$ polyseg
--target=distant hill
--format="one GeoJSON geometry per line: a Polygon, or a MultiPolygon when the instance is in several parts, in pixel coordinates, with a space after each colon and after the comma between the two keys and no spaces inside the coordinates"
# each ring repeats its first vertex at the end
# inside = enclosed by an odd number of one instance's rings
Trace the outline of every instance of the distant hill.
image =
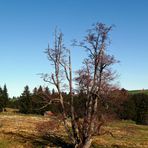
{"type": "Polygon", "coordinates": [[[131,94],[135,94],[140,93],[148,94],[148,89],[144,89],[140,90],[131,90],[127,91],[131,94]]]}

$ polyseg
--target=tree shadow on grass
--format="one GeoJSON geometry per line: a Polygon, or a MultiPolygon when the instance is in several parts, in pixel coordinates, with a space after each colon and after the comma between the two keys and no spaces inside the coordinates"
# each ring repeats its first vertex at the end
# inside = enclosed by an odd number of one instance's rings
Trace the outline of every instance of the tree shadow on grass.
{"type": "Polygon", "coordinates": [[[43,148],[47,146],[54,147],[69,148],[74,148],[73,145],[67,142],[65,142],[65,140],[59,136],[51,134],[51,135],[44,136],[40,136],[30,135],[32,134],[28,135],[27,133],[27,135],[23,133],[5,132],[4,134],[9,136],[10,140],[12,136],[14,141],[15,140],[23,144],[21,145],[25,145],[24,144],[29,142],[30,143],[36,148],[36,147],[40,147],[43,148]]]}
{"type": "Polygon", "coordinates": [[[58,136],[54,135],[50,135],[46,136],[42,136],[42,139],[46,141],[48,141],[49,145],[51,146],[55,146],[65,148],[74,148],[72,144],[65,142],[66,141],[62,138],[58,136]]]}

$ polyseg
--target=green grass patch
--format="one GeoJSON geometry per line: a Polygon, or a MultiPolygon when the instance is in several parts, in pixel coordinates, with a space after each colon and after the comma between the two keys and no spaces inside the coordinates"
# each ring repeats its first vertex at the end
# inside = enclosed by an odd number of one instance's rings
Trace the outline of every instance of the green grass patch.
{"type": "Polygon", "coordinates": [[[9,141],[5,140],[0,140],[0,148],[8,148],[10,145],[9,141]]]}
{"type": "Polygon", "coordinates": [[[130,93],[128,94],[134,94],[141,93],[148,94],[148,89],[144,90],[144,89],[140,90],[131,90],[127,91],[130,93]]]}

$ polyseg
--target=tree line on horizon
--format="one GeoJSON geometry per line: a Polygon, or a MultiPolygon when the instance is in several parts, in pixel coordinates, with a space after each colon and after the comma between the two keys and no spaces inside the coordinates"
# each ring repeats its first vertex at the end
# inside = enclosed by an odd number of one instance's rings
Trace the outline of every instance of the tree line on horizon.
{"type": "MultiPolygon", "coordinates": [[[[9,98],[8,90],[6,84],[5,84],[2,89],[0,86],[0,111],[2,112],[7,111],[6,108],[11,108],[18,109],[19,114],[20,113],[27,114],[33,114],[44,115],[45,111],[50,111],[56,115],[57,115],[61,112],[60,106],[59,106],[55,103],[47,105],[49,101],[53,99],[58,97],[58,95],[54,88],[51,90],[47,87],[43,87],[40,85],[39,87],[35,87],[32,92],[30,90],[28,85],[25,86],[23,91],[21,95],[19,97],[15,97],[9,98]],[[48,100],[47,98],[48,95],[48,100]]],[[[137,124],[141,124],[148,125],[148,95],[141,92],[140,93],[132,94],[123,88],[121,89],[115,89],[111,92],[108,95],[108,105],[109,110],[106,111],[106,116],[111,119],[119,119],[132,120],[136,122],[137,124]]],[[[85,96],[87,95],[80,90],[77,94],[74,95],[74,102],[75,106],[77,109],[77,113],[81,118],[84,114],[84,112],[85,96]]],[[[65,100],[68,104],[69,99],[69,95],[65,92],[63,92],[65,100]]],[[[67,113],[69,109],[67,105],[67,107],[67,113]]]]}

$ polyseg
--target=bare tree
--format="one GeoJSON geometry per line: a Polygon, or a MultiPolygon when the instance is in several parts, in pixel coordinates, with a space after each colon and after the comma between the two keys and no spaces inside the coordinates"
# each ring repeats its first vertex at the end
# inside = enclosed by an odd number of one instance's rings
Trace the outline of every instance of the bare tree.
{"type": "MultiPolygon", "coordinates": [[[[102,113],[99,107],[102,105],[102,102],[105,102],[105,94],[106,92],[104,88],[109,88],[110,82],[113,78],[113,74],[110,66],[117,62],[114,57],[106,53],[107,46],[109,45],[109,33],[113,26],[108,27],[104,24],[100,23],[97,23],[93,25],[92,29],[88,30],[88,33],[83,41],[79,42],[75,41],[73,45],[84,48],[88,53],[88,57],[83,61],[84,66],[81,70],[77,71],[77,77],[75,78],[78,83],[79,87],[86,93],[86,97],[85,114],[83,118],[79,119],[75,112],[73,96],[72,72],[70,50],[66,48],[63,43],[63,34],[61,33],[58,34],[55,30],[55,40],[53,49],[49,45],[46,51],[49,60],[52,64],[54,68],[54,72],[51,75],[47,74],[43,74],[43,79],[47,82],[54,85],[57,89],[58,95],[58,99],[62,109],[62,112],[61,112],[64,125],[66,131],[74,146],[80,148],[90,148],[92,141],[92,137],[100,134],[100,129],[104,122],[102,113]],[[70,97],[70,107],[71,111],[70,116],[70,122],[68,119],[67,112],[66,114],[64,99],[62,93],[62,89],[64,85],[67,79],[70,97]],[[69,125],[68,123],[72,123],[69,125]]],[[[56,100],[57,102],[57,97],[56,100]]]]}
{"type": "MultiPolygon", "coordinates": [[[[52,48],[51,49],[48,45],[48,50],[47,48],[46,53],[48,56],[49,61],[50,61],[54,68],[54,72],[51,75],[47,74],[42,74],[43,79],[47,82],[54,85],[56,87],[58,94],[59,95],[58,100],[61,106],[62,110],[62,112],[61,112],[64,125],[64,126],[69,137],[75,145],[76,142],[77,144],[76,140],[78,140],[77,133],[77,129],[74,112],[73,100],[72,83],[72,76],[71,61],[70,50],[64,47],[63,40],[63,34],[61,33],[58,34],[56,30],[55,31],[55,38],[54,47],[52,48]],[[68,116],[66,113],[65,105],[64,104],[64,100],[62,92],[62,88],[65,87],[66,82],[65,82],[67,80],[68,84],[69,92],[71,100],[70,99],[71,117],[71,127],[69,127],[68,120],[68,116]],[[71,129],[72,127],[72,131],[71,133],[71,129]],[[63,81],[61,80],[65,80],[65,81],[63,81]],[[64,76],[63,74],[64,72],[64,76]],[[66,80],[64,79],[66,78],[66,80]]],[[[57,101],[57,97],[56,99],[53,99],[52,98],[52,102],[57,101]]],[[[51,101],[49,102],[50,104],[51,102],[51,101]]]]}

